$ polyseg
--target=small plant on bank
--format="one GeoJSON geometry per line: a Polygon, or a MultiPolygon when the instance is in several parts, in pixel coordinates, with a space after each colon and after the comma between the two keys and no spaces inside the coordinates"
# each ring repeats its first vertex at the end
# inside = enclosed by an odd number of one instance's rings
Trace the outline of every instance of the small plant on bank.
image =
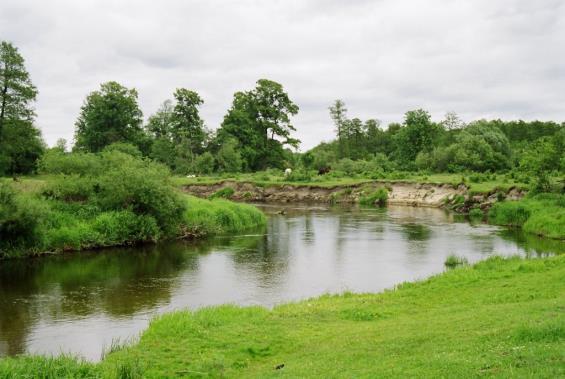
{"type": "Polygon", "coordinates": [[[452,254],[447,257],[447,258],[444,263],[444,265],[448,268],[454,268],[461,265],[468,265],[468,260],[464,257],[459,257],[453,254],[452,254]]]}
{"type": "Polygon", "coordinates": [[[386,203],[388,199],[388,192],[386,188],[382,187],[380,187],[374,192],[366,196],[362,196],[360,199],[360,204],[365,205],[377,205],[382,206],[386,205],[386,203]]]}
{"type": "Polygon", "coordinates": [[[484,215],[484,213],[481,209],[477,207],[470,210],[469,215],[470,218],[473,219],[483,219],[484,215]]]}
{"type": "Polygon", "coordinates": [[[209,199],[213,199],[220,198],[228,199],[232,197],[234,195],[235,191],[232,187],[224,187],[213,194],[209,196],[209,199]]]}

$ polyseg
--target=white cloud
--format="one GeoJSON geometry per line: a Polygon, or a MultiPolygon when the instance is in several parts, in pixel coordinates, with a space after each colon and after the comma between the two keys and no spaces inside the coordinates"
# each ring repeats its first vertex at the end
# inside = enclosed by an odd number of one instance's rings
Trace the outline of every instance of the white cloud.
{"type": "Polygon", "coordinates": [[[201,113],[211,128],[219,126],[235,91],[249,89],[259,77],[280,81],[301,109],[294,122],[305,149],[333,137],[327,108],[336,97],[345,100],[351,116],[379,118],[385,122],[400,121],[405,110],[423,107],[439,119],[447,110],[455,110],[467,120],[484,117],[564,120],[565,116],[564,98],[565,78],[565,7],[561,1],[489,0],[457,1],[441,0],[417,1],[292,1],[288,0],[198,1],[58,1],[4,0],[0,12],[0,38],[12,41],[19,47],[40,93],[37,105],[38,123],[50,145],[61,137],[72,139],[75,119],[85,95],[105,81],[114,80],[138,89],[143,113],[148,117],[178,86],[197,90],[206,101],[201,113]]]}

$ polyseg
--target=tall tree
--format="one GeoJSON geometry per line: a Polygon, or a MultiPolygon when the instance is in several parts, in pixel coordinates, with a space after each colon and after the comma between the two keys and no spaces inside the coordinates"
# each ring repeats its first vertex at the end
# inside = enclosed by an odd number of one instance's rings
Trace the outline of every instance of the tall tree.
{"type": "Polygon", "coordinates": [[[172,127],[171,134],[174,142],[179,144],[181,140],[187,140],[189,148],[193,154],[200,154],[203,150],[204,144],[206,137],[206,132],[204,128],[204,123],[199,114],[199,108],[204,102],[200,96],[195,92],[184,88],[180,88],[175,91],[174,96],[176,102],[173,108],[172,119],[172,127]]]}
{"type": "Polygon", "coordinates": [[[434,139],[440,131],[441,127],[431,121],[431,116],[427,111],[420,109],[406,112],[404,123],[401,129],[396,133],[395,140],[396,149],[395,154],[398,161],[405,166],[412,164],[420,151],[428,152],[432,150],[434,145],[434,139]]]}
{"type": "Polygon", "coordinates": [[[32,83],[29,74],[24,65],[24,58],[19,54],[18,49],[8,42],[2,41],[0,44],[0,141],[2,141],[2,135],[3,129],[7,121],[11,120],[33,122],[35,114],[32,104],[35,100],[38,92],[36,88],[32,83]]]}
{"type": "Polygon", "coordinates": [[[300,141],[290,136],[295,129],[291,122],[291,117],[297,114],[299,108],[291,100],[281,84],[265,79],[260,79],[254,90],[235,93],[232,106],[226,115],[218,134],[220,142],[230,137],[235,138],[241,147],[241,153],[246,169],[256,170],[268,167],[282,167],[285,159],[284,146],[297,147],[300,141]]]}
{"type": "Polygon", "coordinates": [[[0,45],[0,174],[16,174],[29,173],[35,170],[38,158],[43,154],[44,146],[40,131],[33,125],[35,114],[33,107],[37,94],[37,89],[32,83],[28,72],[25,67],[23,57],[19,54],[18,49],[8,42],[2,41],[0,45]]]}
{"type": "Polygon", "coordinates": [[[75,134],[76,148],[93,152],[98,152],[108,145],[117,142],[126,142],[138,145],[143,136],[142,123],[142,114],[137,101],[138,95],[136,89],[129,89],[114,81],[110,81],[101,85],[100,90],[91,92],[87,97],[83,105],[79,116],[75,124],[76,128],[75,134]]]}
{"type": "Polygon", "coordinates": [[[341,99],[337,99],[332,106],[329,106],[330,116],[334,122],[336,135],[338,140],[338,157],[342,158],[349,154],[348,153],[345,146],[346,142],[347,116],[347,107],[346,109],[345,104],[341,99]]]}
{"type": "Polygon", "coordinates": [[[168,99],[164,101],[155,114],[151,115],[148,120],[148,123],[146,127],[147,131],[152,137],[158,138],[171,138],[171,135],[173,126],[173,111],[174,107],[172,101],[168,99]]]}

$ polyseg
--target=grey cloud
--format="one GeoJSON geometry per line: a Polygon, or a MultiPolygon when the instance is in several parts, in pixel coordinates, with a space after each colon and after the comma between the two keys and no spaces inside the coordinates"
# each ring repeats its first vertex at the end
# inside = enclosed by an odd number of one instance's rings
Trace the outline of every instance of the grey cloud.
{"type": "Polygon", "coordinates": [[[143,114],[148,117],[178,86],[197,90],[206,100],[201,112],[209,127],[218,128],[235,91],[251,89],[257,79],[265,77],[281,82],[300,107],[300,114],[293,120],[305,149],[334,136],[327,109],[333,99],[342,98],[347,104],[351,117],[378,118],[385,124],[402,120],[405,110],[423,107],[439,119],[447,110],[454,110],[467,120],[484,117],[564,120],[563,102],[565,50],[565,7],[562,1],[490,0],[464,1],[432,0],[423,2],[386,0],[376,1],[300,0],[178,1],[76,1],[4,0],[0,14],[0,38],[13,41],[23,53],[34,81],[40,90],[37,121],[50,145],[59,137],[72,138],[75,120],[85,96],[105,81],[114,80],[138,89],[143,114]]]}

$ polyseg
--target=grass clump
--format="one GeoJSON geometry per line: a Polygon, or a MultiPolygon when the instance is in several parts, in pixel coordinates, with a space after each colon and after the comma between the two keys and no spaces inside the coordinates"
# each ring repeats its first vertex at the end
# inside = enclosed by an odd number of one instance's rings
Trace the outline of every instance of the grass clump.
{"type": "Polygon", "coordinates": [[[179,377],[243,377],[247,378],[296,377],[344,378],[355,377],[472,377],[485,376],[508,377],[540,377],[555,378],[564,376],[563,355],[565,315],[561,307],[565,300],[565,255],[530,260],[494,257],[475,265],[457,268],[423,281],[402,284],[395,289],[378,294],[358,294],[328,295],[295,303],[280,305],[270,310],[260,307],[240,307],[228,305],[172,313],[157,317],[142,335],[138,343],[107,355],[101,363],[95,365],[42,358],[23,357],[0,360],[0,377],[9,377],[14,373],[27,377],[39,376],[40,361],[49,361],[52,366],[62,365],[67,370],[66,377],[116,377],[120,370],[147,378],[179,377]]]}
{"type": "Polygon", "coordinates": [[[444,265],[448,268],[454,268],[458,266],[464,265],[468,265],[468,260],[464,257],[460,257],[453,254],[450,254],[446,259],[444,263],[444,265]]]}
{"type": "Polygon", "coordinates": [[[380,187],[375,191],[370,194],[361,197],[359,202],[363,205],[377,205],[382,206],[386,205],[386,203],[388,199],[388,192],[386,188],[382,187],[380,187]]]}
{"type": "Polygon", "coordinates": [[[516,201],[506,201],[495,203],[489,212],[488,216],[489,222],[493,224],[520,227],[526,232],[546,237],[558,239],[565,239],[565,195],[561,194],[539,194],[516,201]]]}
{"type": "Polygon", "coordinates": [[[233,188],[228,186],[221,189],[220,189],[213,194],[209,196],[209,199],[213,199],[220,198],[228,199],[232,197],[234,195],[235,191],[233,188]]]}
{"type": "Polygon", "coordinates": [[[484,217],[484,213],[481,209],[477,207],[478,208],[472,208],[469,212],[469,217],[472,219],[481,219],[484,217]]]}

